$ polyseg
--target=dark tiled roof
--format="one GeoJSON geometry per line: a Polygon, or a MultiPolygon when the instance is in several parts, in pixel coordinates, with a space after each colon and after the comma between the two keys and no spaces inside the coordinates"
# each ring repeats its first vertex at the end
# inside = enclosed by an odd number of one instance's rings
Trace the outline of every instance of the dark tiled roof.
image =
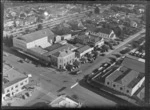
{"type": "Polygon", "coordinates": [[[110,75],[107,77],[108,80],[113,81],[117,79],[118,77],[122,75],[122,72],[121,72],[117,70],[115,71],[110,75]]]}
{"type": "Polygon", "coordinates": [[[64,46],[63,45],[59,43],[55,43],[57,44],[54,44],[51,46],[45,48],[45,50],[50,51],[52,51],[59,48],[60,47],[64,46]]]}
{"type": "Polygon", "coordinates": [[[28,34],[24,35],[20,37],[18,37],[18,38],[23,40],[28,43],[29,42],[31,42],[38,39],[48,36],[48,38],[52,39],[53,41],[54,39],[54,33],[48,28],[46,29],[45,29],[38,31],[28,34]]]}
{"type": "Polygon", "coordinates": [[[120,84],[124,83],[122,81],[124,80],[122,80],[126,75],[127,77],[127,74],[132,70],[130,69],[126,69],[128,70],[121,72],[123,71],[119,71],[123,74],[121,75],[115,79],[115,82],[122,83],[120,84]]]}
{"type": "MultiPolygon", "coordinates": [[[[48,56],[58,52],[61,51],[68,49],[72,49],[76,47],[70,44],[65,44],[67,45],[62,45],[62,46],[52,50],[53,51],[50,51],[42,55],[48,56]]],[[[57,54],[56,53],[56,55],[57,55],[57,54]]]]}
{"type": "Polygon", "coordinates": [[[80,53],[81,53],[91,48],[91,47],[87,45],[82,47],[76,50],[80,53]]]}

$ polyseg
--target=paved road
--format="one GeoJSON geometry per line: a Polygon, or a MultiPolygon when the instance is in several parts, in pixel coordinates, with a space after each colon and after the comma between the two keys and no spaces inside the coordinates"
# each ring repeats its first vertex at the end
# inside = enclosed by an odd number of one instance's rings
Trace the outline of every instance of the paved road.
{"type": "MultiPolygon", "coordinates": [[[[85,88],[84,88],[79,85],[78,85],[71,89],[70,87],[74,84],[75,84],[77,78],[80,79],[82,79],[85,74],[89,74],[94,69],[98,66],[99,66],[100,63],[105,61],[107,56],[108,58],[110,55],[110,53],[104,57],[101,57],[92,64],[88,64],[88,67],[85,66],[84,68],[85,72],[80,75],[76,77],[69,75],[57,74],[55,71],[47,69],[43,67],[35,67],[35,65],[26,63],[21,63],[17,62],[20,58],[16,56],[12,55],[8,57],[4,57],[4,61],[5,60],[11,64],[15,67],[19,69],[17,70],[23,71],[27,73],[29,73],[36,77],[40,78],[40,82],[42,83],[42,88],[48,92],[51,92],[55,94],[56,95],[60,93],[56,92],[62,88],[62,87],[66,87],[61,93],[63,92],[67,94],[75,94],[80,97],[79,99],[80,101],[85,103],[85,105],[89,105],[93,106],[100,105],[115,105],[115,102],[110,101],[105,98],[90,91],[85,88]],[[65,81],[67,82],[64,82],[65,81]]],[[[4,47],[4,50],[11,51],[11,53],[16,53],[8,48],[4,47]]],[[[115,52],[122,48],[123,45],[122,45],[116,50],[112,51],[113,54],[115,52]]],[[[128,41],[130,41],[129,39],[128,41]]]]}
{"type": "MultiPolygon", "coordinates": [[[[75,79],[73,79],[71,75],[63,76],[65,75],[57,74],[54,72],[41,67],[42,68],[38,68],[31,64],[25,63],[20,63],[16,61],[20,59],[15,56],[11,55],[11,57],[4,57],[4,59],[15,67],[18,68],[19,71],[26,71],[24,72],[29,73],[40,78],[40,82],[42,83],[43,90],[44,88],[45,90],[53,93],[57,95],[58,94],[60,93],[56,92],[61,89],[63,87],[67,87],[66,90],[63,91],[68,94],[69,94],[73,93],[71,89],[69,88],[75,83],[75,79]],[[63,82],[66,81],[68,82],[63,82]],[[41,74],[43,75],[40,75],[41,74]]],[[[96,104],[100,103],[104,103],[104,99],[106,100],[108,99],[103,98],[100,96],[94,93],[93,93],[89,91],[87,92],[89,93],[83,93],[86,92],[86,89],[82,87],[81,88],[78,84],[79,88],[75,88],[74,92],[75,91],[77,91],[76,95],[80,95],[80,96],[82,99],[82,101],[87,101],[86,103],[87,105],[91,103],[92,104],[96,103],[96,104]],[[96,101],[94,102],[90,100],[92,98],[94,100],[96,101]],[[96,97],[92,97],[94,96],[94,94],[96,95],[96,97]]],[[[109,105],[111,101],[107,101],[106,104],[109,105]]]]}
{"type": "Polygon", "coordinates": [[[115,50],[110,50],[104,57],[100,57],[95,61],[91,64],[87,64],[87,66],[83,66],[83,69],[81,66],[81,68],[83,72],[83,74],[78,77],[80,77],[90,73],[96,68],[98,68],[100,65],[101,64],[104,62],[109,61],[109,59],[108,59],[111,55],[120,51],[126,44],[139,37],[141,37],[140,34],[146,30],[144,29],[142,30],[136,34],[134,35],[133,35],[127,39],[123,42],[121,43],[116,47],[115,46],[115,50]]]}

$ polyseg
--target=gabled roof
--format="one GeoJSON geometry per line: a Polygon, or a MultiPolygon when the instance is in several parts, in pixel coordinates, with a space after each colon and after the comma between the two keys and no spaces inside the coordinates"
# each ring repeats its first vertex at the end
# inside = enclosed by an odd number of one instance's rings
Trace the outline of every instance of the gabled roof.
{"type": "Polygon", "coordinates": [[[140,61],[136,58],[130,56],[126,56],[123,61],[121,65],[125,66],[125,67],[129,68],[138,72],[145,73],[145,63],[140,61]]]}
{"type": "Polygon", "coordinates": [[[39,30],[41,31],[36,31],[32,33],[24,35],[20,37],[16,37],[19,39],[24,41],[28,43],[42,38],[47,36],[48,38],[53,39],[54,39],[54,34],[48,27],[47,29],[39,30]]]}
{"type": "Polygon", "coordinates": [[[27,78],[27,76],[18,72],[18,71],[12,68],[11,69],[7,70],[9,71],[3,72],[3,78],[4,86],[3,84],[4,88],[5,88],[12,85],[13,84],[17,83],[17,82],[22,80],[26,78],[27,78]]]}
{"type": "Polygon", "coordinates": [[[58,56],[59,52],[58,54],[57,52],[69,49],[71,50],[75,48],[76,48],[76,47],[70,44],[65,44],[67,45],[62,45],[62,46],[57,48],[53,50],[43,54],[43,55],[47,56],[52,55],[58,56]]]}

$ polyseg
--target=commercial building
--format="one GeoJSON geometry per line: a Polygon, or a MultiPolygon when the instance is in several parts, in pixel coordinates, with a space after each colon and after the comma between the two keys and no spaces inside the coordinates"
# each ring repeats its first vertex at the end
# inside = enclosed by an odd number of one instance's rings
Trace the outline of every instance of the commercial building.
{"type": "Polygon", "coordinates": [[[11,66],[6,64],[3,64],[3,86],[2,90],[3,88],[2,95],[2,101],[4,101],[11,98],[20,92],[24,90],[24,86],[28,84],[29,82],[29,77],[25,75],[20,73],[11,66]]]}
{"type": "Polygon", "coordinates": [[[54,40],[54,35],[51,30],[47,28],[47,29],[42,30],[38,31],[28,34],[18,37],[13,38],[13,46],[15,47],[26,51],[28,49],[35,48],[33,47],[39,46],[43,48],[45,48],[53,44],[54,40]]]}
{"type": "Polygon", "coordinates": [[[85,46],[83,46],[77,49],[76,51],[76,55],[79,59],[80,58],[86,54],[86,53],[90,53],[93,49],[94,48],[87,45],[85,46]]]}
{"type": "Polygon", "coordinates": [[[129,56],[126,56],[123,61],[120,67],[111,74],[110,75],[106,77],[105,81],[105,85],[115,90],[125,94],[131,96],[140,88],[145,80],[145,75],[144,77],[145,71],[145,64],[144,62],[133,58],[129,56]]]}
{"type": "Polygon", "coordinates": [[[70,97],[64,95],[62,96],[61,96],[52,101],[50,104],[51,107],[62,108],[79,108],[83,105],[77,101],[76,101],[70,97]]]}
{"type": "Polygon", "coordinates": [[[93,35],[104,38],[105,39],[115,39],[116,37],[116,36],[113,30],[105,28],[96,28],[94,29],[86,31],[90,34],[88,35],[93,35]]]}
{"type": "Polygon", "coordinates": [[[73,63],[73,62],[75,59],[75,52],[73,50],[77,49],[76,48],[75,46],[68,44],[65,45],[58,44],[56,45],[55,43],[55,46],[59,45],[57,46],[59,47],[54,49],[53,47],[51,48],[50,46],[49,50],[52,50],[48,52],[43,55],[46,56],[50,58],[51,60],[51,64],[56,67],[60,69],[65,69],[65,66],[68,64],[73,63]],[[59,46],[61,45],[61,47],[59,46]]]}

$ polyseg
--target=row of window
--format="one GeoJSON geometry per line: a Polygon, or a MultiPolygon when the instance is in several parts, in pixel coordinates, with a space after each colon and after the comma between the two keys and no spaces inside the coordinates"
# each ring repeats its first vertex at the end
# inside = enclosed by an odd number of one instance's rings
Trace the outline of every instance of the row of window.
{"type": "MultiPolygon", "coordinates": [[[[23,85],[24,83],[25,82],[21,82],[20,85],[23,85]]],[[[19,85],[16,85],[15,88],[18,88],[19,85]]],[[[11,87],[11,90],[15,89],[13,88],[15,87],[11,87]]],[[[9,90],[8,88],[7,93],[11,91],[9,90]]],[[[27,80],[24,81],[27,83],[27,80]]]]}
{"type": "Polygon", "coordinates": [[[61,63],[72,60],[73,58],[74,60],[74,56],[71,56],[66,59],[60,59],[59,62],[61,63]]]}
{"type": "MultiPolygon", "coordinates": [[[[114,83],[113,87],[115,88],[116,86],[114,83]]],[[[123,90],[122,86],[121,88],[120,86],[120,90],[123,90]]],[[[108,85],[111,83],[107,82],[107,86],[108,85]]],[[[125,91],[128,93],[129,93],[129,90],[125,91]]]]}

